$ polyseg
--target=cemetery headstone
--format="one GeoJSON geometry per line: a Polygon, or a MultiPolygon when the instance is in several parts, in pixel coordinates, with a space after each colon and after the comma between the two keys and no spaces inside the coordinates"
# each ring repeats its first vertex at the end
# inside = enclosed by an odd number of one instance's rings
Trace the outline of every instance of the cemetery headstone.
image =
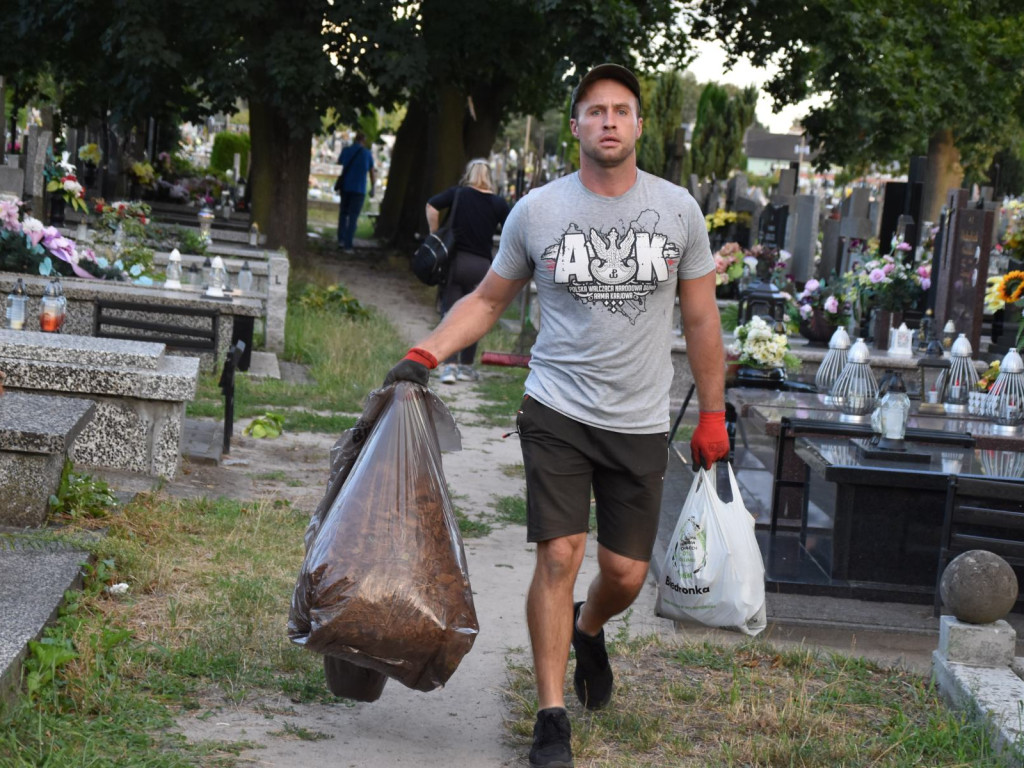
{"type": "Polygon", "coordinates": [[[735,210],[735,206],[738,199],[746,196],[748,183],[746,174],[742,173],[736,173],[728,180],[726,194],[726,207],[730,210],[735,210]]]}
{"type": "Polygon", "coordinates": [[[793,196],[797,193],[798,173],[798,169],[793,167],[780,169],[780,179],[776,188],[776,195],[788,198],[793,196]]]}
{"type": "Polygon", "coordinates": [[[822,251],[817,273],[817,278],[829,278],[834,271],[838,272],[841,243],[839,232],[840,228],[840,223],[839,219],[828,216],[823,221],[821,225],[822,237],[822,251]]]}
{"type": "Polygon", "coordinates": [[[841,238],[840,267],[840,272],[844,273],[850,270],[851,266],[850,248],[854,241],[867,241],[875,234],[869,217],[870,207],[870,191],[865,187],[855,187],[847,197],[840,203],[841,214],[839,232],[841,238]]]}
{"type": "Polygon", "coordinates": [[[965,334],[976,353],[980,348],[982,317],[991,239],[993,211],[957,207],[950,212],[943,258],[937,277],[938,285],[935,302],[935,322],[942,327],[951,319],[957,332],[965,334]]]}
{"type": "Polygon", "coordinates": [[[697,202],[701,209],[706,214],[704,197],[699,180],[696,174],[690,174],[687,189],[697,202]]]}
{"type": "Polygon", "coordinates": [[[25,193],[25,198],[42,200],[45,188],[43,174],[46,158],[46,151],[50,146],[52,138],[52,132],[31,125],[26,142],[25,193]]]}
{"type": "Polygon", "coordinates": [[[899,217],[904,214],[904,208],[908,185],[904,182],[889,181],[883,185],[880,226],[879,231],[879,250],[882,255],[887,254],[891,251],[892,239],[897,230],[899,217]]]}
{"type": "Polygon", "coordinates": [[[758,242],[765,247],[781,249],[785,242],[789,209],[787,205],[769,204],[762,212],[758,224],[758,242]]]}
{"type": "Polygon", "coordinates": [[[25,175],[25,171],[18,167],[4,165],[0,167],[0,194],[7,194],[16,196],[19,198],[24,194],[25,183],[24,179],[25,175]]]}
{"type": "Polygon", "coordinates": [[[737,222],[736,233],[736,240],[743,248],[750,248],[754,243],[754,236],[757,231],[760,218],[764,206],[758,201],[749,197],[741,196],[735,201],[734,210],[741,215],[737,222]]]}
{"type": "Polygon", "coordinates": [[[814,260],[817,248],[820,207],[820,199],[814,194],[796,195],[796,218],[792,236],[790,271],[797,282],[803,283],[812,277],[814,269],[814,260]]]}

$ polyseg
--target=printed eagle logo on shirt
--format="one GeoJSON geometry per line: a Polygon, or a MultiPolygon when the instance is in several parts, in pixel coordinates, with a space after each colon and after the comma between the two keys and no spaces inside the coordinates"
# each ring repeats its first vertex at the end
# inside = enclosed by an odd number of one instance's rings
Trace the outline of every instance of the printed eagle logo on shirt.
{"type": "Polygon", "coordinates": [[[634,222],[621,235],[615,226],[605,234],[591,227],[589,236],[572,224],[557,243],[547,248],[541,258],[551,262],[554,284],[565,284],[571,296],[583,303],[599,305],[626,318],[632,323],[645,309],[646,296],[656,290],[659,283],[668,281],[670,277],[669,267],[678,260],[678,248],[667,240],[666,236],[637,228],[634,222]]]}

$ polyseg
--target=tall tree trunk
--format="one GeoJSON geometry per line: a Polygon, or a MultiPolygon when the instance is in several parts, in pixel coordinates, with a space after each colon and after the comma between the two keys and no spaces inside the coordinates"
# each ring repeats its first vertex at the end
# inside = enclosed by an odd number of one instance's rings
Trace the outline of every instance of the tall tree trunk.
{"type": "Polygon", "coordinates": [[[960,154],[955,145],[952,130],[939,130],[929,138],[926,173],[922,193],[921,215],[923,220],[937,223],[949,190],[960,188],[964,177],[964,172],[960,162],[960,154]]]}
{"type": "Polygon", "coordinates": [[[465,146],[464,127],[467,116],[467,101],[465,92],[451,85],[441,86],[438,96],[438,110],[437,121],[432,136],[436,161],[433,178],[428,186],[429,193],[434,194],[445,189],[459,181],[463,175],[467,159],[465,146]]]}
{"type": "Polygon", "coordinates": [[[426,233],[425,206],[428,197],[460,180],[465,163],[462,136],[465,95],[457,89],[445,86],[439,93],[437,111],[432,113],[423,102],[411,102],[396,137],[389,173],[388,185],[376,229],[377,236],[400,248],[406,249],[421,234],[426,233]]]}
{"type": "Polygon", "coordinates": [[[511,90],[507,85],[494,84],[487,87],[476,88],[472,93],[473,114],[466,110],[463,133],[466,158],[489,157],[497,136],[511,90]]]}
{"type": "Polygon", "coordinates": [[[308,129],[292,130],[285,116],[267,103],[254,100],[249,103],[252,160],[250,170],[253,218],[266,235],[268,248],[283,248],[290,254],[298,253],[305,247],[306,237],[308,182],[310,173],[312,132],[308,129]]]}
{"type": "Polygon", "coordinates": [[[422,218],[422,205],[415,210],[416,201],[425,199],[424,180],[433,166],[428,148],[428,137],[430,116],[422,101],[416,100],[409,103],[405,117],[397,132],[388,171],[388,181],[385,194],[381,204],[375,232],[377,238],[406,251],[419,227],[415,222],[410,228],[406,222],[418,215],[422,218]]]}

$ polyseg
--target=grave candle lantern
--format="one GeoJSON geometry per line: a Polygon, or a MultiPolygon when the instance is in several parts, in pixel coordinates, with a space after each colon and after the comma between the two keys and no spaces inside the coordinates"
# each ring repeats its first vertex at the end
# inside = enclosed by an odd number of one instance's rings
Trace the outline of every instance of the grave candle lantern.
{"type": "Polygon", "coordinates": [[[957,339],[953,343],[950,350],[950,366],[943,389],[943,403],[945,411],[949,413],[966,413],[970,394],[977,389],[978,375],[971,358],[973,351],[971,344],[964,333],[960,333],[957,339]]]}
{"type": "Polygon", "coordinates": [[[995,431],[1004,434],[1015,434],[1019,432],[1024,421],[1024,361],[1015,349],[1010,349],[1001,361],[999,374],[989,391],[986,412],[991,413],[995,422],[995,431]]]}
{"type": "Polygon", "coordinates": [[[253,274],[248,261],[243,261],[243,263],[238,274],[237,281],[237,286],[240,291],[247,292],[252,289],[253,279],[253,274]]]}
{"type": "Polygon", "coordinates": [[[210,281],[206,293],[210,297],[224,297],[224,290],[227,286],[227,276],[223,261],[219,255],[212,259],[210,281]]]}
{"type": "Polygon", "coordinates": [[[850,348],[846,365],[830,392],[834,404],[842,411],[841,420],[859,422],[866,420],[875,408],[877,397],[878,387],[870,367],[870,355],[863,338],[858,338],[850,348]]]}
{"type": "Polygon", "coordinates": [[[833,334],[828,344],[829,350],[818,369],[815,376],[815,384],[819,393],[825,393],[825,403],[831,403],[830,397],[828,394],[841,373],[846,364],[850,345],[849,335],[845,329],[840,327],[833,334]]]}
{"type": "Polygon", "coordinates": [[[212,211],[205,205],[204,205],[198,214],[198,219],[201,238],[205,244],[209,245],[212,241],[211,232],[214,215],[212,211]]]}
{"type": "Polygon", "coordinates": [[[901,375],[895,372],[891,379],[886,392],[882,398],[877,409],[872,413],[872,426],[874,431],[880,434],[877,447],[884,450],[905,451],[904,440],[910,409],[910,401],[901,375]]]}
{"type": "Polygon", "coordinates": [[[166,272],[165,287],[174,289],[178,289],[182,287],[181,280],[182,276],[181,257],[180,253],[177,249],[173,249],[169,255],[166,272]]]}

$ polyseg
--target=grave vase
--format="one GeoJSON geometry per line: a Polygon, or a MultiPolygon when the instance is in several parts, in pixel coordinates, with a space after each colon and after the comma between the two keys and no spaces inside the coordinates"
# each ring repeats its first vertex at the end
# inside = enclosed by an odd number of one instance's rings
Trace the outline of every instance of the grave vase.
{"type": "Polygon", "coordinates": [[[51,226],[59,227],[64,225],[65,221],[65,216],[66,202],[62,194],[53,194],[50,199],[49,222],[51,226]]]}
{"type": "Polygon", "coordinates": [[[808,317],[800,320],[798,327],[800,335],[808,341],[808,346],[825,346],[831,338],[837,327],[834,323],[830,322],[822,309],[814,308],[808,317]]]}

